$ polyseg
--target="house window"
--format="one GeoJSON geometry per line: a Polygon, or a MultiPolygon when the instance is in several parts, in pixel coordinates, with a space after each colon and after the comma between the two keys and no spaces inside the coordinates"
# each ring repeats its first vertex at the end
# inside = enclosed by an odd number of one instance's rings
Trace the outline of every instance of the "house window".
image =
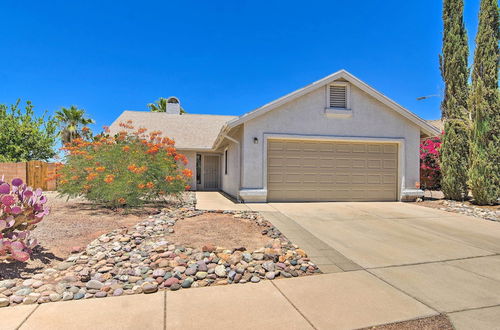
{"type": "Polygon", "coordinates": [[[197,154],[196,157],[196,180],[197,184],[201,184],[201,168],[202,156],[199,154],[197,154]]]}
{"type": "Polygon", "coordinates": [[[350,85],[346,82],[336,82],[328,86],[327,101],[328,107],[331,109],[343,109],[347,110],[350,109],[350,102],[349,98],[350,94],[350,85]]]}
{"type": "Polygon", "coordinates": [[[228,149],[225,149],[224,154],[224,170],[226,176],[228,173],[228,149]]]}

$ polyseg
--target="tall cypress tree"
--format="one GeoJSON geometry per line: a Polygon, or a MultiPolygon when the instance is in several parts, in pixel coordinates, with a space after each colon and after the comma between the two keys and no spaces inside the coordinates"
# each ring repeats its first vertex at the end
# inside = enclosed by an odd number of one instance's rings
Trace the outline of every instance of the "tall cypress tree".
{"type": "Polygon", "coordinates": [[[500,100],[498,86],[498,75],[500,54],[499,49],[500,32],[499,27],[499,9],[497,0],[481,0],[478,31],[476,37],[476,44],[472,76],[472,88],[469,101],[469,105],[472,115],[471,150],[471,167],[469,171],[469,183],[475,202],[483,205],[496,203],[500,195],[500,100]]]}
{"type": "Polygon", "coordinates": [[[468,65],[468,40],[463,15],[463,0],[443,0],[443,20],[444,24],[442,54],[440,58],[440,67],[445,86],[444,98],[441,104],[442,118],[445,122],[443,139],[440,154],[442,177],[442,189],[446,198],[460,200],[467,196],[467,177],[469,148],[468,147],[468,123],[469,113],[467,109],[468,91],[468,78],[469,74],[468,65]]]}

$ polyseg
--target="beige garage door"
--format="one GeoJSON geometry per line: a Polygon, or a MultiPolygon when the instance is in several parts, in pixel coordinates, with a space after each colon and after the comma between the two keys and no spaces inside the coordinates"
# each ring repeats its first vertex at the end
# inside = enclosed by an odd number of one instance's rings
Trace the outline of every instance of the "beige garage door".
{"type": "Polygon", "coordinates": [[[397,199],[398,148],[397,144],[379,143],[335,142],[292,140],[268,140],[268,201],[393,201],[397,199]]]}

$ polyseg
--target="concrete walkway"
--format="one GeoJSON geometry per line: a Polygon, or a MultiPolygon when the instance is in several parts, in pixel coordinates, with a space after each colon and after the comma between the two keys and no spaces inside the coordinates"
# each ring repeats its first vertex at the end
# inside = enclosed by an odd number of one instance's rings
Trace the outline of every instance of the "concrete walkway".
{"type": "MultiPolygon", "coordinates": [[[[395,288],[421,302],[437,312],[446,313],[457,329],[500,329],[500,223],[485,220],[405,203],[277,203],[269,205],[276,210],[278,215],[270,214],[267,218],[286,235],[299,235],[291,238],[294,242],[305,241],[312,236],[348,260],[395,288]],[[292,230],[295,226],[303,229],[292,230]]],[[[308,246],[306,241],[304,247],[306,252],[314,254],[314,246],[308,246]]],[[[329,258],[341,268],[341,259],[329,258]]]]}
{"type": "Polygon", "coordinates": [[[238,203],[230,199],[224,195],[219,192],[207,191],[196,192],[197,205],[196,207],[201,210],[212,210],[235,211],[271,211],[275,212],[276,210],[267,204],[263,203],[256,203],[250,204],[238,203]]]}
{"type": "Polygon", "coordinates": [[[401,321],[435,315],[435,311],[382,281],[365,271],[322,275],[262,282],[257,284],[247,284],[188,289],[174,292],[164,291],[148,295],[139,295],[20,306],[0,309],[0,329],[68,330],[73,329],[261,329],[353,329],[401,321]]]}
{"type": "MultiPolygon", "coordinates": [[[[500,329],[500,223],[424,207],[409,203],[298,203],[234,204],[241,207],[256,208],[283,233],[296,244],[302,247],[323,272],[336,274],[364,270],[379,280],[422,303],[435,312],[446,313],[457,329],[500,329]]],[[[225,196],[213,193],[203,198],[212,200],[211,208],[216,209],[219,204],[229,210],[234,203],[217,204],[225,196]]]]}

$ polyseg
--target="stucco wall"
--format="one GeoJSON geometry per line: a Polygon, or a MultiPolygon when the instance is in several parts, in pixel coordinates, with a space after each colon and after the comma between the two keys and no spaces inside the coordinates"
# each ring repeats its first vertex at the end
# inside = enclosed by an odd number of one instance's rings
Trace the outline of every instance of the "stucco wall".
{"type": "MultiPolygon", "coordinates": [[[[240,188],[240,145],[226,139],[225,142],[220,150],[222,153],[221,162],[222,160],[221,169],[221,174],[222,190],[230,195],[234,197],[238,197],[238,193],[240,188]],[[224,151],[227,147],[228,163],[227,161],[228,169],[227,174],[225,174],[224,167],[224,151]]],[[[242,133],[242,129],[239,128],[230,134],[230,136],[239,141],[241,141],[242,133]]]]}
{"type": "Polygon", "coordinates": [[[265,134],[323,135],[328,136],[349,136],[379,138],[395,138],[404,139],[404,161],[405,165],[402,171],[402,188],[415,188],[415,182],[419,180],[419,145],[420,131],[419,127],[356,87],[351,85],[351,108],[353,112],[353,116],[348,118],[330,117],[325,116],[326,100],[326,86],[303,96],[295,101],[283,105],[278,108],[245,123],[242,141],[244,159],[242,173],[242,189],[262,189],[264,185],[264,162],[265,134]],[[254,136],[259,139],[258,145],[253,142],[254,136]]]}

